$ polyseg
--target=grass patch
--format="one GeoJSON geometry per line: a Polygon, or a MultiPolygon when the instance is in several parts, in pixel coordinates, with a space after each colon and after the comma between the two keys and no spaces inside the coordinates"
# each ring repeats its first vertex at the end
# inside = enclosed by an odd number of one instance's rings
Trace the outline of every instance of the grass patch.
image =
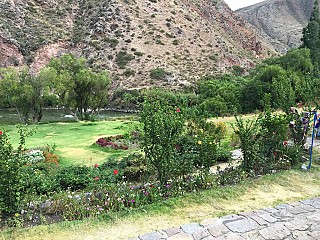
{"type": "MultiPolygon", "coordinates": [[[[103,163],[109,156],[116,155],[114,154],[121,156],[129,154],[129,152],[120,150],[108,151],[101,151],[97,148],[91,146],[98,138],[108,136],[123,134],[130,130],[138,122],[133,122],[121,120],[114,121],[105,121],[90,123],[86,122],[70,123],[57,123],[43,124],[29,127],[36,130],[32,136],[27,138],[26,147],[29,148],[36,148],[55,144],[57,147],[56,152],[60,157],[61,165],[86,164],[103,163]]],[[[16,148],[19,140],[19,136],[15,125],[2,125],[0,127],[9,133],[11,141],[16,148]]]]}
{"type": "Polygon", "coordinates": [[[319,166],[314,166],[310,172],[303,172],[298,169],[295,169],[270,175],[266,175],[254,180],[247,180],[237,186],[219,187],[210,190],[189,194],[183,197],[170,199],[165,202],[137,209],[130,209],[126,212],[112,214],[106,219],[92,219],[74,222],[65,222],[57,224],[45,226],[40,226],[24,229],[9,229],[0,233],[0,239],[23,239],[28,240],[32,239],[36,240],[45,239],[49,240],[64,239],[68,240],[75,239],[105,239],[106,235],[110,239],[127,239],[131,237],[136,237],[141,234],[161,229],[180,226],[182,224],[193,222],[200,222],[204,219],[219,217],[224,215],[242,212],[277,205],[283,203],[287,203],[318,196],[320,191],[320,183],[319,166]]]}

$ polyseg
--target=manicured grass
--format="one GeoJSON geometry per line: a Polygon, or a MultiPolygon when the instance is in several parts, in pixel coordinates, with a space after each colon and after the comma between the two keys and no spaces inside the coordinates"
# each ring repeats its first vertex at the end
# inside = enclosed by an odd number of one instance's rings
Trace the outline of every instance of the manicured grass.
{"type": "Polygon", "coordinates": [[[263,176],[253,180],[248,180],[236,186],[223,187],[217,187],[206,191],[189,194],[183,197],[171,199],[160,204],[156,204],[138,209],[130,209],[125,213],[111,214],[108,219],[95,219],[73,222],[65,222],[57,224],[45,226],[40,226],[24,229],[12,229],[4,230],[0,235],[0,239],[34,240],[47,239],[45,240],[98,239],[127,239],[132,237],[136,237],[140,234],[166,228],[177,227],[182,224],[194,222],[200,222],[204,219],[217,217],[230,214],[273,206],[283,203],[288,203],[317,196],[319,196],[320,190],[320,182],[319,167],[313,166],[310,172],[304,172],[299,169],[281,172],[276,174],[263,176]]]}
{"type": "MultiPolygon", "coordinates": [[[[127,155],[130,151],[114,150],[104,151],[92,146],[98,138],[113,135],[124,134],[138,123],[133,121],[125,120],[116,120],[112,121],[90,122],[57,123],[41,124],[36,126],[32,125],[29,129],[35,129],[35,133],[26,139],[26,147],[29,148],[43,147],[47,145],[56,145],[56,153],[60,156],[61,164],[63,165],[80,164],[92,164],[104,162],[109,156],[116,155],[120,156],[127,155]]],[[[16,126],[12,125],[2,125],[0,128],[4,129],[10,136],[10,140],[15,147],[18,145],[19,139],[16,126]]]]}

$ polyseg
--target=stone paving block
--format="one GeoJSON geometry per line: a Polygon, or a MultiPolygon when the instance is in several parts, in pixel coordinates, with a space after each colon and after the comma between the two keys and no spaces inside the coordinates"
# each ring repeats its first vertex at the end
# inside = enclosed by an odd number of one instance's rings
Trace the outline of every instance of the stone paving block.
{"type": "Polygon", "coordinates": [[[301,200],[300,202],[303,204],[311,205],[311,204],[313,201],[313,199],[309,199],[305,200],[301,200]]]}
{"type": "Polygon", "coordinates": [[[183,233],[179,233],[168,238],[166,239],[169,240],[193,240],[193,239],[192,235],[185,233],[181,232],[183,233]]]}
{"type": "Polygon", "coordinates": [[[294,202],[290,203],[291,206],[296,207],[300,207],[304,204],[299,201],[296,202],[294,202]]]}
{"type": "Polygon", "coordinates": [[[283,209],[278,212],[270,215],[272,216],[272,217],[280,219],[283,221],[289,221],[293,219],[294,217],[295,216],[291,213],[287,211],[289,210],[283,209]]]}
{"type": "Polygon", "coordinates": [[[318,197],[316,198],[315,198],[307,200],[301,201],[303,204],[308,204],[314,207],[315,208],[320,209],[320,198],[318,197]]]}
{"type": "Polygon", "coordinates": [[[266,214],[259,214],[258,217],[259,217],[266,221],[270,223],[274,223],[274,222],[278,221],[278,219],[273,217],[268,213],[264,213],[266,214]]]}
{"type": "Polygon", "coordinates": [[[220,225],[214,226],[212,226],[207,229],[210,234],[214,237],[218,237],[223,235],[227,233],[229,230],[225,225],[221,224],[220,225]]]}
{"type": "Polygon", "coordinates": [[[157,240],[166,239],[168,236],[162,234],[158,232],[152,232],[150,233],[149,233],[142,235],[139,236],[139,239],[144,240],[157,240]]]}
{"type": "Polygon", "coordinates": [[[192,234],[196,232],[197,231],[205,229],[202,227],[197,223],[192,223],[190,224],[186,224],[181,226],[181,228],[183,231],[184,232],[188,234],[192,234]]]}
{"type": "Polygon", "coordinates": [[[225,238],[223,239],[228,240],[245,240],[244,238],[239,235],[235,233],[229,233],[223,237],[225,238]]]}
{"type": "Polygon", "coordinates": [[[320,231],[320,227],[319,223],[314,223],[310,221],[311,225],[309,230],[312,231],[320,231]]]}
{"type": "Polygon", "coordinates": [[[202,240],[202,239],[207,237],[210,236],[211,236],[209,232],[206,230],[199,230],[192,234],[194,240],[202,240]]]}
{"type": "Polygon", "coordinates": [[[302,208],[310,212],[312,212],[316,211],[316,207],[315,209],[314,207],[310,205],[302,204],[301,207],[302,208]]]}
{"type": "MultiPolygon", "coordinates": [[[[288,237],[283,240],[296,240],[291,236],[288,237]]],[[[305,240],[306,240],[306,239],[305,238],[305,240]]]]}
{"type": "Polygon", "coordinates": [[[168,235],[166,236],[170,236],[169,237],[179,233],[181,233],[182,229],[178,228],[167,228],[169,229],[165,229],[161,230],[163,231],[168,235]]]}
{"type": "Polygon", "coordinates": [[[207,237],[202,239],[203,240],[216,240],[216,238],[210,235],[210,236],[207,237]]]}
{"type": "Polygon", "coordinates": [[[253,219],[256,223],[257,222],[260,226],[263,226],[268,225],[268,222],[264,220],[264,219],[259,216],[253,216],[249,218],[253,219]]]}
{"type": "Polygon", "coordinates": [[[274,208],[265,208],[261,209],[272,214],[275,213],[276,213],[280,210],[278,210],[274,208]]]}
{"type": "MultiPolygon", "coordinates": [[[[245,212],[240,214],[238,215],[240,215],[251,219],[258,223],[261,226],[266,225],[269,223],[260,217],[259,216],[256,212],[245,212]]],[[[265,215],[268,212],[263,211],[265,215]]]]}
{"type": "Polygon", "coordinates": [[[259,226],[256,222],[251,219],[248,219],[242,216],[238,216],[238,218],[228,220],[224,221],[224,223],[228,229],[229,228],[232,232],[241,233],[242,233],[253,230],[258,228],[259,226]]]}
{"type": "Polygon", "coordinates": [[[283,209],[289,209],[294,207],[289,204],[281,204],[279,205],[274,208],[279,210],[283,209]]]}
{"type": "Polygon", "coordinates": [[[319,213],[317,214],[313,214],[306,217],[307,219],[314,223],[317,222],[315,223],[320,223],[320,214],[319,213]]]}
{"type": "Polygon", "coordinates": [[[295,208],[287,209],[287,211],[295,215],[297,214],[308,213],[309,211],[301,207],[293,207],[295,208]]]}
{"type": "Polygon", "coordinates": [[[299,231],[297,230],[292,232],[293,239],[297,240],[301,240],[314,239],[314,238],[309,235],[311,233],[307,231],[299,231]]]}
{"type": "Polygon", "coordinates": [[[130,238],[127,240],[141,240],[138,238],[130,238]]]}
{"type": "Polygon", "coordinates": [[[320,231],[312,231],[311,233],[310,231],[308,235],[312,237],[317,240],[319,240],[320,238],[320,231]]]}
{"type": "Polygon", "coordinates": [[[307,230],[310,226],[311,224],[306,220],[300,220],[296,219],[290,222],[284,223],[285,226],[291,231],[298,230],[302,231],[307,230]]]}
{"type": "Polygon", "coordinates": [[[260,236],[262,235],[260,235],[258,230],[254,230],[254,231],[247,232],[243,234],[241,234],[242,237],[247,240],[263,240],[265,239],[260,236]]]}
{"type": "Polygon", "coordinates": [[[290,235],[290,231],[285,227],[283,223],[276,223],[266,228],[260,230],[259,232],[262,237],[267,240],[282,240],[289,236],[290,235]]]}

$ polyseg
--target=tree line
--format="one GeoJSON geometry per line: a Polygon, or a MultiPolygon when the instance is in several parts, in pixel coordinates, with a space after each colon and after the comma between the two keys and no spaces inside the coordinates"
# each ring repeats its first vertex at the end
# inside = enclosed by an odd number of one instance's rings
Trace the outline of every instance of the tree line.
{"type": "Polygon", "coordinates": [[[43,107],[64,107],[73,112],[77,112],[81,120],[88,119],[91,112],[100,107],[104,107],[107,100],[107,92],[110,82],[109,74],[105,71],[99,72],[95,72],[88,67],[84,58],[77,58],[69,53],[59,58],[51,60],[49,64],[40,71],[38,75],[31,74],[28,68],[18,71],[13,68],[0,68],[0,89],[1,107],[14,107],[19,114],[21,121],[25,123],[35,122],[36,123],[40,121],[43,115],[42,112],[43,107]]]}

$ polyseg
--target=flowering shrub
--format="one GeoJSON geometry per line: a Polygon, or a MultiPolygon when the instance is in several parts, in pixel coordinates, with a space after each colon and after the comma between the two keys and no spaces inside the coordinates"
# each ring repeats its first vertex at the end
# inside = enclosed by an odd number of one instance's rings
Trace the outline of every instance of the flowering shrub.
{"type": "Polygon", "coordinates": [[[35,149],[37,150],[28,150],[23,153],[24,156],[26,160],[27,164],[35,164],[45,160],[46,159],[43,152],[40,150],[39,150],[35,149]]]}
{"type": "MultiPolygon", "coordinates": [[[[169,181],[164,186],[159,182],[141,184],[127,182],[125,176],[120,176],[120,181],[112,181],[106,182],[98,178],[89,189],[74,191],[76,190],[69,189],[52,194],[48,197],[32,199],[30,203],[23,206],[23,217],[25,221],[36,221],[42,213],[42,219],[50,215],[60,216],[66,220],[79,220],[88,217],[95,217],[100,215],[109,216],[111,212],[115,212],[127,209],[139,207],[165,200],[172,197],[179,196],[192,192],[211,187],[213,183],[212,181],[204,184],[203,180],[198,177],[191,177],[181,180],[169,181]]],[[[116,168],[105,177],[110,178],[117,177],[120,173],[116,168]]]]}
{"type": "Polygon", "coordinates": [[[22,202],[26,193],[27,193],[27,189],[23,189],[23,184],[21,180],[26,178],[21,170],[27,163],[26,156],[24,153],[25,149],[24,145],[25,143],[25,139],[30,133],[27,128],[19,127],[20,141],[18,148],[14,150],[11,144],[8,136],[4,130],[1,131],[0,138],[0,194],[0,216],[6,216],[11,215],[19,209],[22,202]]]}
{"type": "Polygon", "coordinates": [[[293,131],[289,126],[291,116],[286,114],[271,114],[270,110],[266,110],[265,114],[261,115],[255,120],[249,120],[245,122],[240,118],[236,117],[236,123],[234,127],[235,133],[239,136],[241,149],[243,153],[243,161],[240,166],[243,171],[255,175],[269,173],[281,169],[288,169],[300,161],[302,155],[303,145],[303,141],[295,141],[294,137],[290,145],[288,139],[293,136],[290,132],[293,131]]]}
{"type": "Polygon", "coordinates": [[[122,143],[115,143],[114,141],[118,140],[123,138],[123,135],[116,135],[118,136],[114,136],[108,137],[100,138],[96,141],[96,145],[97,144],[102,147],[109,147],[113,149],[118,150],[116,149],[128,150],[129,147],[126,145],[122,143]]]}
{"type": "Polygon", "coordinates": [[[59,156],[55,154],[48,151],[46,151],[42,154],[44,154],[45,160],[43,160],[47,163],[51,164],[55,164],[57,167],[59,164],[59,156]]]}
{"type": "Polygon", "coordinates": [[[142,111],[140,116],[140,120],[143,124],[144,135],[143,135],[142,146],[149,164],[156,169],[157,174],[157,178],[163,185],[170,179],[177,177],[177,171],[180,167],[176,157],[177,157],[176,145],[178,144],[180,136],[182,135],[185,121],[183,114],[183,110],[177,108],[173,106],[163,104],[158,101],[145,101],[143,105],[142,111]]]}

